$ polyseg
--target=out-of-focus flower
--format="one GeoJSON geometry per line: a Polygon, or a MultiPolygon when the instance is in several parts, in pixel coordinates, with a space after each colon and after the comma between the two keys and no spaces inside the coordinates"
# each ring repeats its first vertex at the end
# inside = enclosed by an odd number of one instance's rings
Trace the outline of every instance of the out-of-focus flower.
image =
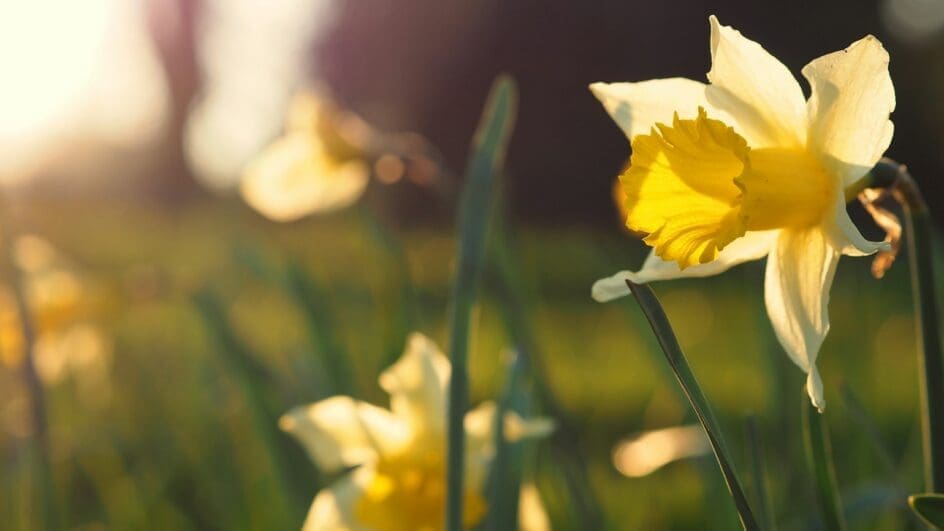
{"type": "MultiPolygon", "coordinates": [[[[110,346],[104,334],[92,322],[98,311],[98,299],[85,283],[65,265],[64,260],[48,242],[36,236],[26,235],[17,239],[14,248],[14,260],[22,275],[23,289],[35,336],[34,352],[37,371],[44,382],[51,385],[60,382],[67,376],[74,377],[83,396],[100,395],[107,390],[107,374],[110,369],[110,346]]],[[[8,286],[0,286],[0,360],[11,366],[19,365],[26,353],[21,317],[14,294],[8,286]]]]}
{"type": "Polygon", "coordinates": [[[241,187],[242,195],[248,204],[267,217],[276,221],[290,221],[315,213],[336,210],[350,205],[362,195],[369,180],[370,170],[362,158],[367,126],[356,117],[339,109],[325,97],[315,92],[303,92],[296,96],[289,109],[285,134],[264,149],[246,166],[241,187]]]}
{"type": "Polygon", "coordinates": [[[677,460],[704,455],[711,451],[703,429],[697,425],[666,428],[645,432],[617,444],[613,453],[613,462],[618,471],[629,477],[640,477],[648,475],[677,460]]]}
{"type": "MultiPolygon", "coordinates": [[[[317,494],[303,527],[304,531],[337,531],[344,530],[405,531],[442,529],[444,520],[446,488],[445,480],[446,400],[451,367],[448,360],[431,340],[419,334],[412,334],[402,358],[379,377],[380,386],[391,395],[391,408],[387,410],[341,395],[292,410],[281,419],[280,426],[298,438],[321,469],[328,473],[348,467],[358,467],[317,494]]],[[[495,404],[487,402],[469,412],[465,417],[466,443],[464,521],[466,527],[473,527],[483,518],[487,509],[482,489],[494,454],[493,430],[496,410],[495,404]]],[[[509,413],[504,420],[509,441],[544,436],[554,428],[548,419],[524,419],[509,413]]],[[[536,511],[533,493],[523,492],[522,503],[527,503],[528,521],[539,523],[543,521],[536,511]]]]}
{"type": "Polygon", "coordinates": [[[317,65],[312,63],[311,49],[318,44],[334,24],[340,3],[335,0],[208,0],[202,3],[197,38],[198,63],[202,76],[202,90],[187,122],[185,144],[187,155],[197,177],[210,188],[225,190],[238,186],[245,165],[278,133],[285,110],[293,93],[308,79],[318,78],[317,65]]]}
{"type": "Polygon", "coordinates": [[[815,59],[802,70],[813,90],[808,102],[791,72],[761,46],[710,17],[712,66],[707,84],[680,78],[650,80],[638,83],[592,84],[591,89],[632,143],[630,166],[621,176],[628,213],[625,221],[630,229],[648,234],[644,241],[654,249],[639,272],[624,271],[595,283],[592,296],[602,302],[630,293],[625,280],[639,283],[673,278],[715,275],[741,262],[768,256],[765,285],[765,303],[776,334],[791,359],[808,374],[807,389],[813,403],[821,410],[824,406],[822,383],[814,362],[829,328],[827,307],[830,288],[840,255],[863,256],[887,247],[887,243],[866,241],[849,218],[844,205],[864,187],[864,177],[889,146],[894,128],[888,117],[895,106],[894,90],[888,71],[889,56],[877,38],[868,35],[844,50],[815,59]]]}

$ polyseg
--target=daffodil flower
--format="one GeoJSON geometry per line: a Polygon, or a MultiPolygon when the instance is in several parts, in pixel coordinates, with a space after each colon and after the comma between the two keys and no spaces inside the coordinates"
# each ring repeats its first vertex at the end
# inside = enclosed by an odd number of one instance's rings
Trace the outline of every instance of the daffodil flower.
{"type": "Polygon", "coordinates": [[[765,303],[777,337],[792,360],[808,374],[806,386],[814,406],[824,408],[822,382],[814,362],[829,328],[828,309],[829,292],[840,255],[865,256],[884,248],[885,244],[865,240],[846,213],[846,202],[864,187],[863,178],[889,147],[894,129],[889,117],[895,106],[894,90],[888,71],[889,56],[877,38],[869,35],[843,50],[815,59],[801,70],[812,91],[807,101],[796,79],[785,66],[756,43],[711,16],[711,65],[707,84],[683,78],[658,79],[635,83],[594,83],[590,88],[631,141],[632,153],[629,168],[619,177],[626,197],[626,224],[630,229],[647,234],[644,241],[654,249],[639,271],[624,271],[594,284],[593,298],[604,302],[630,293],[624,281],[639,283],[684,277],[700,277],[718,274],[741,262],[768,257],[765,279],[765,303]]]}
{"type": "MultiPolygon", "coordinates": [[[[380,386],[392,397],[389,410],[343,396],[332,397],[291,411],[280,419],[280,426],[300,440],[320,469],[328,473],[352,467],[356,468],[317,494],[304,525],[303,531],[409,531],[442,529],[445,515],[446,409],[447,387],[451,368],[448,360],[431,340],[419,334],[413,334],[402,357],[379,377],[380,386]]],[[[487,509],[482,490],[494,452],[493,435],[496,405],[489,402],[480,405],[465,416],[466,446],[464,509],[464,523],[467,528],[480,523],[487,509]]],[[[543,419],[524,420],[510,413],[503,421],[507,438],[513,440],[546,435],[552,428],[550,421],[543,419]]],[[[521,508],[535,512],[534,492],[523,492],[521,508]]],[[[521,522],[547,522],[541,515],[524,514],[521,522]]]]}
{"type": "Polygon", "coordinates": [[[353,116],[346,115],[336,108],[323,96],[315,92],[306,92],[296,96],[289,108],[285,134],[277,139],[246,165],[241,186],[241,193],[248,204],[265,216],[275,221],[292,221],[311,214],[333,211],[349,206],[363,194],[369,179],[369,168],[360,156],[358,147],[338,128],[342,123],[361,122],[353,116]]]}

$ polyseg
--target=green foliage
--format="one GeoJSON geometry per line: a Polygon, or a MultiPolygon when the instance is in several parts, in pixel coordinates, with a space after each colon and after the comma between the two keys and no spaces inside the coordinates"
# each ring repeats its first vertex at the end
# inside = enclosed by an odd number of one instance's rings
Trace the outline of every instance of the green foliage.
{"type": "Polygon", "coordinates": [[[908,497],[908,502],[912,509],[927,523],[937,529],[944,529],[944,495],[938,494],[915,494],[908,497]]]}
{"type": "Polygon", "coordinates": [[[465,172],[465,181],[459,205],[456,270],[449,315],[450,329],[448,355],[452,364],[448,408],[447,503],[446,528],[451,531],[457,531],[462,528],[463,496],[464,441],[465,437],[464,418],[468,405],[468,351],[471,314],[485,262],[486,238],[498,177],[501,171],[516,116],[517,88],[509,77],[499,77],[494,83],[473,141],[472,150],[465,172]]]}
{"type": "Polygon", "coordinates": [[[803,433],[808,465],[813,478],[813,486],[821,516],[826,529],[840,531],[847,529],[843,507],[840,497],[840,491],[833,462],[832,450],[828,430],[825,423],[825,415],[818,412],[806,397],[804,389],[802,412],[804,429],[803,433]]]}
{"type": "Polygon", "coordinates": [[[627,281],[632,293],[646,317],[675,376],[698,419],[704,429],[729,491],[731,495],[743,528],[747,531],[754,531],[760,529],[737,475],[732,461],[726,448],[719,424],[715,418],[708,401],[690,368],[662,306],[651,289],[646,285],[638,285],[627,281]]]}

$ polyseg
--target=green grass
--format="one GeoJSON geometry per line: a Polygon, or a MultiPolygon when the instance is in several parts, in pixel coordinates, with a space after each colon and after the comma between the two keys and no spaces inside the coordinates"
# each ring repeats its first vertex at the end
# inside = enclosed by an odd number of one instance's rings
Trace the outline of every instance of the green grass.
{"type": "MultiPolygon", "coordinates": [[[[404,341],[400,313],[411,305],[413,325],[445,347],[447,303],[455,245],[450,227],[409,229],[400,234],[413,290],[403,290],[396,257],[355,210],[284,226],[268,223],[235,202],[200,202],[170,210],[125,203],[33,205],[24,219],[29,230],[46,237],[76,262],[104,302],[99,321],[111,338],[114,353],[108,388],[85,389],[68,379],[48,390],[55,486],[70,529],[275,529],[285,518],[279,484],[238,377],[230,372],[192,301],[197,292],[209,288],[227,309],[229,323],[260,367],[265,411],[275,417],[293,406],[325,396],[324,373],[304,315],[291,297],[252,268],[240,250],[248,249],[275,265],[296,259],[322,290],[334,324],[333,336],[349,358],[356,397],[387,405],[375,377],[404,341]]],[[[594,279],[641,263],[645,249],[626,235],[577,228],[520,229],[510,241],[534,297],[532,321],[551,387],[580,433],[592,483],[612,529],[734,529],[738,522],[712,457],[676,463],[641,479],[622,478],[610,464],[613,443],[634,432],[694,421],[642,316],[631,304],[596,304],[588,294],[594,279]]],[[[851,529],[894,530],[913,525],[904,497],[887,497],[892,484],[869,438],[844,405],[839,384],[847,384],[862,401],[898,471],[900,487],[918,493],[922,484],[916,355],[907,268],[903,257],[882,282],[870,278],[867,259],[843,259],[831,296],[832,329],[820,356],[836,470],[851,529]]],[[[805,375],[788,360],[774,338],[763,307],[763,263],[751,263],[714,278],[654,284],[691,365],[715,411],[739,472],[750,472],[744,418],[754,413],[763,438],[771,507],[781,530],[816,528],[809,521],[816,514],[811,477],[805,466],[798,405],[805,375]]],[[[35,482],[27,465],[20,416],[22,398],[12,368],[0,368],[0,519],[13,531],[34,529],[28,487],[35,482]]],[[[483,303],[475,310],[470,349],[471,403],[498,396],[503,368],[497,354],[508,342],[494,294],[486,282],[483,303]]],[[[569,520],[552,454],[543,443],[537,449],[539,487],[562,529],[580,528],[569,520]]],[[[316,471],[292,440],[281,440],[296,496],[310,501],[317,488],[316,471]]]]}

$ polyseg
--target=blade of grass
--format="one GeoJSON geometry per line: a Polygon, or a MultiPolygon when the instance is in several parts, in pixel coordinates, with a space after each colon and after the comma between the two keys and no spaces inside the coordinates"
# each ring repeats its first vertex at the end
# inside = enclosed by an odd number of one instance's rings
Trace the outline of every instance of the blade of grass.
{"type": "Polygon", "coordinates": [[[591,529],[603,529],[603,512],[587,476],[586,456],[580,445],[580,429],[560,404],[548,384],[542,356],[529,319],[526,291],[527,280],[521,273],[511,249],[515,247],[508,240],[509,233],[505,227],[505,218],[497,216],[495,233],[491,250],[490,271],[500,302],[500,308],[506,331],[516,346],[520,359],[531,379],[535,400],[535,407],[555,420],[557,427],[549,441],[568,488],[567,503],[571,504],[579,525],[591,529]]]}
{"type": "Polygon", "coordinates": [[[916,325],[920,393],[921,401],[925,485],[929,492],[944,493],[944,361],[940,334],[932,251],[931,221],[927,206],[917,185],[905,166],[887,158],[883,158],[866,177],[869,186],[888,188],[903,207],[905,220],[916,325]]]}
{"type": "Polygon", "coordinates": [[[765,529],[772,531],[777,528],[773,513],[770,508],[770,500],[767,485],[763,443],[756,418],[752,415],[746,419],[746,426],[753,480],[755,506],[757,510],[757,516],[764,524],[765,529]]]}
{"type": "Polygon", "coordinates": [[[917,327],[917,344],[919,352],[919,366],[921,386],[922,422],[924,437],[925,479],[927,488],[932,492],[939,493],[944,492],[944,369],[938,323],[939,323],[933,272],[930,220],[927,209],[919,197],[907,203],[905,210],[908,235],[908,249],[917,327]]]}
{"type": "Polygon", "coordinates": [[[348,357],[334,335],[335,325],[332,310],[328,304],[325,292],[297,261],[290,261],[284,269],[283,284],[286,290],[304,314],[311,339],[320,353],[321,358],[330,377],[328,381],[333,388],[323,390],[325,395],[342,394],[357,395],[353,371],[348,357]]]}
{"type": "Polygon", "coordinates": [[[628,285],[649,323],[678,382],[705,431],[733,501],[742,526],[747,531],[755,531],[760,529],[741,484],[736,475],[735,471],[722,437],[719,425],[714,416],[709,404],[688,364],[666,315],[661,305],[652,290],[646,285],[640,285],[627,281],[628,285]]]}
{"type": "Polygon", "coordinates": [[[505,439],[504,428],[505,412],[514,411],[523,416],[527,414],[527,394],[523,380],[526,378],[524,358],[518,353],[512,353],[507,365],[505,387],[496,409],[494,432],[495,455],[491,467],[487,484],[488,510],[485,529],[496,531],[510,529],[518,529],[518,507],[522,469],[523,449],[521,444],[511,443],[505,439]]]}
{"type": "Polygon", "coordinates": [[[207,291],[201,291],[194,296],[193,302],[217,344],[220,357],[225,364],[229,374],[235,380],[245,399],[255,431],[268,457],[274,481],[281,494],[278,498],[285,506],[272,512],[279,515],[277,528],[290,528],[304,516],[309,501],[300,489],[294,488],[292,483],[293,471],[285,457],[282,445],[287,444],[285,437],[277,428],[277,415],[272,413],[266,403],[262,373],[263,369],[253,355],[248,352],[229,323],[224,307],[218,297],[207,291]]]}
{"type": "Polygon", "coordinates": [[[458,242],[456,274],[449,313],[450,334],[448,351],[452,366],[448,404],[448,432],[446,530],[457,531],[463,529],[464,453],[464,417],[467,409],[468,393],[468,355],[470,316],[476,296],[485,254],[485,245],[491,202],[512,130],[516,112],[517,94],[515,84],[510,78],[501,76],[494,82],[477,131],[473,141],[472,152],[465,171],[465,180],[458,215],[458,242]]]}
{"type": "Polygon", "coordinates": [[[929,494],[918,494],[909,496],[908,502],[913,511],[919,515],[926,523],[937,529],[944,529],[944,496],[937,494],[931,493],[929,494]]]}
{"type": "Polygon", "coordinates": [[[15,306],[19,319],[20,331],[23,342],[23,361],[21,370],[29,398],[32,427],[32,434],[27,459],[36,474],[36,487],[41,520],[44,529],[52,531],[60,528],[60,511],[55,492],[48,426],[45,391],[35,365],[35,328],[24,285],[24,278],[12,255],[13,249],[8,242],[6,248],[2,253],[3,269],[13,293],[15,306]]]}
{"type": "Polygon", "coordinates": [[[829,435],[824,420],[824,415],[819,413],[803,393],[802,417],[805,447],[809,468],[814,477],[815,494],[825,528],[831,530],[841,531],[847,529],[834,466],[829,435]]]}

